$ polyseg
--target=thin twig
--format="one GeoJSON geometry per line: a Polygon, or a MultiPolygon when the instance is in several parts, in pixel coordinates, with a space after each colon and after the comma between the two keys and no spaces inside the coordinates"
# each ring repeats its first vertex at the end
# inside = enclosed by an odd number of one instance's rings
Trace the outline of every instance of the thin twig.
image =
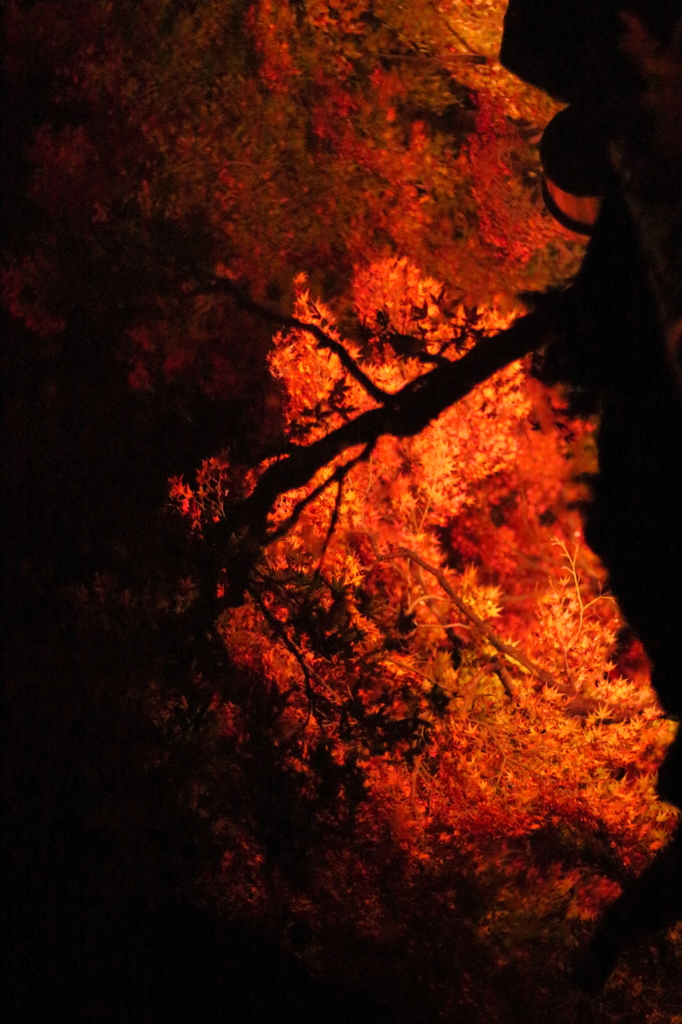
{"type": "Polygon", "coordinates": [[[269,610],[260,596],[255,590],[250,588],[249,591],[269,624],[284,645],[294,657],[300,666],[304,676],[304,684],[308,705],[308,717],[306,727],[313,715],[322,729],[323,725],[318,718],[316,708],[316,698],[312,683],[313,674],[307,665],[300,650],[287,635],[283,625],[269,610]]]}
{"type": "Polygon", "coordinates": [[[509,673],[502,659],[496,659],[497,670],[504,689],[510,699],[515,700],[517,699],[517,695],[509,673]]]}
{"type": "Polygon", "coordinates": [[[522,652],[501,640],[485,621],[480,618],[457,594],[441,571],[410,549],[400,548],[395,555],[409,558],[426,571],[435,577],[441,587],[465,617],[474,624],[479,633],[483,636],[501,653],[524,667],[546,685],[552,687],[556,687],[556,682],[550,674],[535,664],[522,652]]]}
{"type": "Polygon", "coordinates": [[[391,664],[406,672],[416,675],[428,682],[433,686],[438,685],[440,689],[451,697],[461,699],[461,695],[457,694],[455,691],[444,686],[440,683],[436,683],[432,677],[413,666],[401,662],[391,657],[381,657],[380,662],[387,664],[391,664]]]}
{"type": "Polygon", "coordinates": [[[473,56],[480,56],[460,34],[449,24],[449,28],[451,32],[455,37],[465,48],[473,56]]]}
{"type": "Polygon", "coordinates": [[[320,556],[316,571],[316,575],[320,574],[321,568],[330,542],[338,522],[342,502],[344,481],[345,477],[338,480],[337,493],[334,506],[320,556]]]}
{"type": "Polygon", "coordinates": [[[467,688],[473,692],[480,681],[490,674],[497,672],[497,660],[494,660],[481,666],[467,684],[467,688]]]}
{"type": "MultiPolygon", "coordinates": [[[[285,535],[295,526],[303,511],[332,484],[337,481],[342,485],[349,471],[360,462],[368,458],[375,446],[375,442],[369,442],[359,455],[336,468],[332,474],[305,497],[298,502],[290,515],[277,529],[266,535],[264,543],[268,544],[285,535]]],[[[335,508],[336,518],[333,513],[330,529],[332,533],[338,518],[338,512],[335,508]]],[[[325,543],[325,550],[331,536],[330,533],[325,543]]]]}
{"type": "MultiPolygon", "coordinates": [[[[591,713],[597,712],[608,713],[608,721],[628,721],[643,708],[628,709],[604,700],[588,697],[578,693],[572,684],[557,681],[547,672],[535,664],[521,651],[503,642],[497,635],[456,593],[442,572],[409,549],[398,549],[396,555],[409,558],[434,576],[444,591],[464,616],[468,618],[479,632],[502,654],[524,667],[544,684],[555,689],[564,696],[572,698],[567,707],[567,713],[576,717],[586,717],[591,713]]],[[[496,659],[494,665],[499,672],[502,684],[511,699],[516,699],[516,694],[508,673],[500,659],[496,659]]],[[[487,665],[481,672],[488,671],[491,666],[487,665]]]]}
{"type": "Polygon", "coordinates": [[[286,328],[302,330],[314,336],[321,348],[329,349],[336,355],[344,368],[363,388],[372,397],[382,405],[390,395],[373,382],[364,372],[343,345],[317,325],[304,322],[293,316],[285,316],[254,301],[239,288],[226,278],[215,278],[212,290],[227,292],[237,303],[242,308],[257,315],[262,319],[286,328]]]}
{"type": "Polygon", "coordinates": [[[447,408],[454,404],[499,370],[536,348],[546,340],[547,324],[543,315],[533,313],[521,318],[496,336],[482,340],[461,358],[432,370],[411,381],[397,392],[385,397],[383,407],[369,410],[308,445],[297,446],[294,451],[269,466],[261,476],[252,494],[232,509],[217,531],[231,534],[246,524],[257,534],[265,535],[265,521],[274,503],[280,495],[308,484],[317,472],[343,452],[359,444],[376,443],[379,437],[388,434],[398,437],[415,436],[447,408]]]}
{"type": "Polygon", "coordinates": [[[333,483],[337,478],[336,471],[315,488],[304,498],[299,501],[294,507],[289,517],[276,529],[267,534],[264,542],[268,544],[286,535],[297,523],[303,511],[333,483]]]}

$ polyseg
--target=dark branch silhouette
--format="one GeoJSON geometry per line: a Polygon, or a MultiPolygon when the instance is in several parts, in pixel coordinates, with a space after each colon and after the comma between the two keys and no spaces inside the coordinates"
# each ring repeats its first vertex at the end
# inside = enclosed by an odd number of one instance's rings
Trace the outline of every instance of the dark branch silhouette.
{"type": "MultiPolygon", "coordinates": [[[[363,413],[314,442],[295,448],[264,471],[251,495],[230,510],[225,520],[215,526],[215,533],[230,536],[246,528],[257,545],[266,544],[281,535],[281,530],[267,531],[267,518],[279,496],[308,484],[317,473],[345,451],[360,445],[372,446],[382,434],[403,437],[416,435],[446,409],[460,400],[496,372],[541,346],[546,339],[547,321],[543,313],[535,313],[518,319],[508,329],[481,341],[459,360],[441,364],[407,384],[395,394],[384,394],[381,406],[363,413]]],[[[324,486],[338,478],[333,474],[324,486]]],[[[296,323],[297,328],[308,329],[306,325],[296,323]]]]}
{"type": "Polygon", "coordinates": [[[376,402],[384,402],[388,396],[386,392],[373,382],[358,365],[342,344],[324,331],[318,325],[304,322],[293,316],[285,316],[254,301],[241,289],[226,278],[215,278],[210,290],[225,293],[231,296],[240,308],[252,313],[264,320],[290,330],[297,329],[310,333],[317,341],[320,348],[332,351],[338,358],[344,368],[376,402]]]}
{"type": "Polygon", "coordinates": [[[374,446],[374,442],[369,442],[360,454],[337,467],[327,478],[305,497],[299,501],[288,518],[275,530],[269,533],[266,538],[266,542],[271,542],[289,533],[297,523],[303,511],[330,486],[336,482],[339,488],[336,501],[323,551],[325,551],[332,535],[338,518],[343,483],[351,469],[360,462],[369,459],[374,446]]]}
{"type": "Polygon", "coordinates": [[[480,618],[468,604],[462,600],[449,583],[444,573],[424,559],[414,550],[399,548],[396,555],[408,558],[432,575],[444,591],[463,615],[473,623],[479,633],[494,647],[502,654],[521,665],[543,683],[550,687],[556,687],[556,682],[551,674],[534,663],[520,650],[504,642],[486,622],[480,618]]]}

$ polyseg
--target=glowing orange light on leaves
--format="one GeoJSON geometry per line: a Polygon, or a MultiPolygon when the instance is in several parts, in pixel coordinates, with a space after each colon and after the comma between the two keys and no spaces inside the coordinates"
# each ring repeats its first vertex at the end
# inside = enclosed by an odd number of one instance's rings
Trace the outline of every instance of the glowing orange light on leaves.
{"type": "MultiPolygon", "coordinates": [[[[568,919],[591,919],[628,871],[641,866],[671,831],[675,812],[654,797],[655,770],[674,728],[661,718],[651,691],[616,675],[611,659],[620,622],[612,599],[601,591],[601,571],[581,543],[580,524],[566,503],[573,463],[590,428],[568,421],[559,400],[528,379],[522,364],[514,364],[487,381],[414,438],[381,437],[371,453],[303,508],[291,529],[270,545],[251,581],[244,606],[224,613],[220,629],[235,667],[265,679],[287,705],[280,727],[292,746],[291,770],[310,780],[308,758],[322,741],[333,764],[353,762],[362,773],[369,800],[358,813],[368,829],[388,828],[409,857],[438,859],[444,846],[455,843],[483,873],[504,863],[509,874],[498,895],[500,903],[521,899],[524,914],[562,905],[568,919]],[[572,844],[600,847],[604,862],[577,866],[558,875],[534,868],[532,888],[513,881],[525,859],[522,837],[569,832],[572,844]]],[[[344,346],[374,382],[390,393],[429,367],[431,358],[457,358],[481,336],[507,326],[499,312],[445,307],[440,283],[424,278],[406,260],[387,260],[355,273],[355,308],[369,339],[364,346],[343,339],[330,311],[310,296],[304,276],[297,279],[296,317],[321,327],[344,346]],[[399,356],[395,349],[412,337],[415,351],[399,356]]],[[[318,438],[376,403],[330,351],[320,349],[308,331],[292,330],[276,337],[270,368],[281,384],[288,434],[298,445],[318,438]]],[[[232,470],[226,464],[206,463],[195,487],[174,480],[173,499],[199,528],[203,517],[219,516],[232,470]]],[[[287,521],[298,504],[330,475],[330,466],[302,490],[281,496],[273,512],[272,526],[287,521]]]]}

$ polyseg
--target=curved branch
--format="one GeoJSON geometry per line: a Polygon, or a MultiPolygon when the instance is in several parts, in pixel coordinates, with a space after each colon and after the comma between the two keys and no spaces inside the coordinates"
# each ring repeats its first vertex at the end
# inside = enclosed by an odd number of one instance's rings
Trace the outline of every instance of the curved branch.
{"type": "Polygon", "coordinates": [[[274,633],[293,656],[301,668],[304,678],[304,684],[306,696],[308,703],[308,715],[307,726],[311,717],[315,718],[322,728],[322,724],[318,720],[316,704],[316,695],[312,685],[312,680],[316,678],[315,673],[308,667],[302,653],[298,647],[288,636],[283,624],[272,614],[257,591],[254,589],[249,591],[264,617],[271,627],[274,633]]]}
{"type": "Polygon", "coordinates": [[[279,495],[307,485],[315,474],[350,447],[374,444],[381,435],[415,436],[440,414],[498,371],[539,347],[546,339],[549,325],[543,313],[532,313],[515,321],[508,329],[481,341],[462,358],[437,367],[407,384],[395,394],[383,396],[383,405],[365,412],[309,445],[297,447],[286,456],[269,466],[261,476],[252,494],[233,508],[223,524],[217,525],[231,534],[246,525],[261,542],[266,542],[268,515],[279,495]]]}
{"type": "Polygon", "coordinates": [[[375,401],[382,403],[389,397],[387,393],[372,381],[363,371],[341,343],[329,335],[317,325],[302,321],[292,316],[285,316],[255,302],[226,278],[216,278],[211,290],[227,292],[241,308],[256,315],[262,319],[286,328],[302,330],[314,336],[320,347],[328,349],[334,353],[347,371],[375,401]]]}
{"type": "MultiPolygon", "coordinates": [[[[285,535],[296,525],[303,511],[333,483],[337,482],[341,488],[350,470],[361,461],[366,461],[371,455],[374,443],[370,441],[360,454],[337,467],[335,471],[309,494],[299,501],[288,518],[275,530],[271,531],[263,540],[267,544],[285,535]]],[[[340,497],[338,497],[333,513],[327,539],[322,550],[325,551],[338,518],[340,497]]]]}
{"type": "MultiPolygon", "coordinates": [[[[544,684],[571,698],[566,707],[566,713],[573,717],[585,718],[594,713],[600,713],[605,720],[611,722],[620,722],[629,721],[645,707],[653,704],[641,705],[635,708],[626,708],[608,701],[590,697],[577,692],[574,686],[557,680],[549,673],[535,664],[519,649],[505,643],[459,596],[450,585],[444,574],[411,549],[402,548],[397,550],[396,554],[410,559],[426,571],[434,576],[441,587],[459,610],[488,641],[495,648],[506,657],[520,664],[544,684]]],[[[513,685],[501,657],[494,660],[504,688],[510,698],[515,698],[513,685]]]]}
{"type": "Polygon", "coordinates": [[[459,596],[449,583],[443,572],[432,565],[411,549],[401,548],[395,553],[410,559],[426,571],[433,575],[441,587],[463,615],[471,621],[481,635],[497,650],[502,654],[521,665],[547,686],[555,687],[556,683],[553,677],[543,669],[536,665],[520,650],[502,641],[492,629],[459,596]]]}

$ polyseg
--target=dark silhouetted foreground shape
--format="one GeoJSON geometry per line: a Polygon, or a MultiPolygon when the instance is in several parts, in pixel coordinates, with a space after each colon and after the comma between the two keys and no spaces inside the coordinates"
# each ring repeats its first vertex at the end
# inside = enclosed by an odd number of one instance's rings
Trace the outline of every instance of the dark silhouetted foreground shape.
{"type": "MultiPolygon", "coordinates": [[[[680,53],[669,49],[667,70],[659,64],[657,81],[649,77],[647,97],[668,77],[668,93],[661,90],[658,103],[643,99],[648,59],[679,38],[682,8],[676,0],[574,3],[563,0],[510,0],[500,58],[511,71],[559,99],[579,105],[589,133],[612,147],[617,174],[605,199],[583,266],[573,286],[563,293],[544,296],[534,303],[555,323],[555,332],[537,365],[543,380],[570,384],[576,406],[601,413],[598,437],[599,472],[592,484],[592,500],[586,509],[586,540],[603,561],[623,613],[641,639],[652,665],[652,682],[666,714],[678,721],[682,714],[682,518],[678,507],[682,486],[682,409],[670,325],[679,314],[679,244],[666,239],[664,179],[670,192],[667,219],[679,226],[680,155],[673,139],[654,123],[666,124],[666,107],[679,103],[680,53]],[[635,27],[636,46],[624,39],[625,26],[635,27]],[[651,268],[651,254],[657,251],[664,273],[651,268]],[[662,176],[644,165],[665,164],[662,176]],[[650,150],[636,137],[641,126],[650,150]],[[635,60],[629,64],[624,52],[629,49],[635,60]]],[[[575,974],[575,981],[590,992],[602,987],[624,945],[682,918],[682,841],[679,830],[671,843],[604,914],[575,974]]],[[[677,736],[660,768],[658,790],[663,799],[682,808],[682,740],[677,736]]]]}

